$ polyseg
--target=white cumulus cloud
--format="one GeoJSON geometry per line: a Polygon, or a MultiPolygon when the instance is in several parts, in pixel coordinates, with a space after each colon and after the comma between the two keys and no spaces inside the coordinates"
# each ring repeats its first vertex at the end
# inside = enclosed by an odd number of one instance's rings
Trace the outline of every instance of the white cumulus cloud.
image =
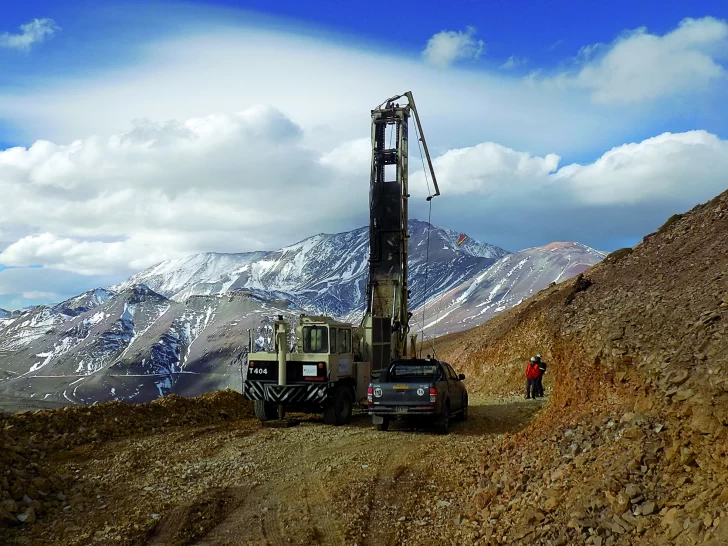
{"type": "MultiPolygon", "coordinates": [[[[549,154],[544,157],[533,156],[526,152],[520,152],[493,142],[485,142],[472,147],[450,150],[435,159],[433,163],[441,192],[446,195],[482,194],[486,195],[500,192],[504,186],[519,185],[524,186],[541,183],[551,173],[557,169],[560,159],[557,154],[549,154]]],[[[421,195],[425,195],[426,186],[420,172],[413,177],[412,192],[421,195]]]]}
{"type": "Polygon", "coordinates": [[[0,33],[0,48],[13,49],[21,51],[28,51],[36,44],[41,43],[52,36],[61,29],[51,18],[36,18],[31,21],[19,26],[20,33],[12,33],[6,32],[0,33]]]}
{"type": "Polygon", "coordinates": [[[578,55],[579,68],[577,72],[566,72],[545,81],[585,89],[590,92],[593,100],[600,103],[634,103],[654,100],[658,98],[705,91],[718,80],[724,80],[727,74],[723,61],[728,53],[728,22],[710,17],[698,19],[685,19],[673,30],[661,36],[649,33],[644,27],[624,33],[610,44],[594,44],[582,47],[578,55]]]}
{"type": "MultiPolygon", "coordinates": [[[[535,156],[491,142],[482,143],[473,147],[451,150],[433,160],[434,166],[443,195],[467,196],[482,196],[513,199],[513,206],[538,206],[542,201],[531,193],[536,190],[549,192],[551,199],[564,205],[581,207],[635,205],[649,206],[654,203],[669,202],[678,206],[687,206],[712,197],[726,189],[728,185],[723,174],[728,168],[728,142],[705,131],[700,130],[681,133],[665,133],[639,142],[623,144],[608,151],[591,163],[583,165],[576,163],[559,167],[561,158],[557,155],[535,156]]],[[[413,176],[412,192],[424,195],[421,172],[413,176]]]]}
{"type": "Polygon", "coordinates": [[[485,43],[481,40],[474,38],[477,31],[473,26],[468,26],[465,31],[442,31],[432,36],[428,41],[422,54],[427,63],[438,68],[445,68],[451,65],[458,60],[477,60],[485,51],[485,43]]]}
{"type": "MultiPolygon", "coordinates": [[[[278,248],[315,233],[343,231],[367,224],[370,148],[368,139],[350,140],[323,154],[306,146],[303,130],[275,108],[258,106],[233,115],[217,115],[163,123],[139,122],[130,131],[107,138],[91,137],[64,145],[40,140],[28,148],[18,147],[0,152],[0,232],[16,236],[0,254],[0,264],[21,268],[42,264],[42,269],[11,269],[0,272],[4,293],[49,292],[68,295],[71,286],[90,287],[65,276],[63,286],[50,288],[53,271],[118,279],[163,260],[203,251],[234,252],[278,248]]],[[[612,148],[590,163],[560,166],[561,158],[555,153],[538,155],[490,142],[446,151],[432,158],[442,193],[435,203],[433,222],[512,249],[553,240],[577,240],[599,247],[606,236],[615,238],[646,234],[671,215],[708,199],[726,188],[722,173],[728,170],[728,142],[704,131],[665,134],[612,148]]],[[[411,148],[410,218],[427,218],[425,182],[411,148]]]]}
{"type": "Polygon", "coordinates": [[[724,174],[728,168],[728,142],[705,131],[698,130],[682,133],[665,133],[638,143],[625,144],[608,151],[593,163],[587,165],[573,164],[562,168],[553,176],[557,181],[566,183],[565,189],[579,202],[587,206],[602,205],[632,205],[664,202],[681,203],[686,206],[711,198],[728,188],[724,174]]]}
{"type": "Polygon", "coordinates": [[[349,164],[354,156],[348,145],[323,154],[304,145],[301,129],[273,107],[257,106],[234,115],[212,115],[180,122],[153,123],[148,121],[137,122],[132,130],[106,138],[91,137],[66,144],[38,141],[28,148],[16,147],[0,152],[0,228],[18,234],[20,224],[26,226],[26,234],[0,252],[0,264],[15,266],[41,265],[88,275],[130,273],[168,258],[201,251],[233,251],[273,249],[321,230],[322,225],[334,230],[349,227],[352,218],[366,219],[368,162],[357,173],[349,164]]]}
{"type": "MultiPolygon", "coordinates": [[[[563,165],[556,154],[534,155],[489,142],[466,148],[451,150],[433,159],[442,194],[433,204],[433,219],[435,223],[471,233],[475,237],[514,250],[555,241],[577,241],[606,250],[634,244],[644,235],[657,229],[670,215],[688,210],[728,189],[724,174],[728,168],[728,141],[705,131],[691,131],[683,133],[666,133],[640,141],[617,146],[588,163],[563,165]]],[[[421,172],[411,176],[410,189],[412,195],[410,216],[423,218],[428,211],[422,203],[424,182],[421,172]]]]}
{"type": "Polygon", "coordinates": [[[98,275],[111,274],[131,270],[140,270],[166,259],[177,257],[176,253],[167,251],[163,248],[155,248],[137,241],[104,242],[100,241],[82,241],[58,237],[48,232],[35,236],[27,236],[12,244],[0,253],[0,262],[8,266],[29,266],[41,264],[45,267],[87,275],[98,275]]]}

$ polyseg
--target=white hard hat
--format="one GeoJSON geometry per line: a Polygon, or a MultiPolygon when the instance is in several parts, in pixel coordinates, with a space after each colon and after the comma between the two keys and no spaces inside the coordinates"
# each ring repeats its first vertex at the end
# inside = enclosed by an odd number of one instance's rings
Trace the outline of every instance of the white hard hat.
{"type": "Polygon", "coordinates": [[[536,357],[531,357],[530,360],[532,362],[536,362],[536,357]]]}
{"type": "Polygon", "coordinates": [[[543,357],[539,354],[537,354],[535,358],[537,359],[541,359],[543,357]]]}

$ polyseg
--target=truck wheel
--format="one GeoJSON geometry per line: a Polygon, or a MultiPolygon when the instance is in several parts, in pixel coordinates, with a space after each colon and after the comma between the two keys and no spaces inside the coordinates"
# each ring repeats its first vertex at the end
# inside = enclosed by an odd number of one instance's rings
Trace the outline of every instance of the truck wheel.
{"type": "Polygon", "coordinates": [[[383,422],[380,424],[376,424],[376,429],[379,431],[387,431],[389,428],[390,423],[390,419],[387,417],[383,417],[383,422]]]}
{"type": "Polygon", "coordinates": [[[256,417],[261,421],[265,421],[277,419],[278,416],[277,407],[275,404],[267,402],[263,400],[254,400],[254,412],[256,417]]]}
{"type": "Polygon", "coordinates": [[[450,418],[449,405],[446,405],[444,409],[443,414],[436,423],[436,430],[438,434],[444,435],[448,434],[449,430],[450,418]]]}
{"type": "Polygon", "coordinates": [[[463,407],[459,415],[458,421],[466,421],[468,417],[468,399],[466,396],[463,403],[463,407]]]}
{"type": "Polygon", "coordinates": [[[353,397],[349,388],[342,386],[336,387],[330,401],[324,406],[324,423],[338,426],[349,423],[352,415],[353,407],[353,397]]]}

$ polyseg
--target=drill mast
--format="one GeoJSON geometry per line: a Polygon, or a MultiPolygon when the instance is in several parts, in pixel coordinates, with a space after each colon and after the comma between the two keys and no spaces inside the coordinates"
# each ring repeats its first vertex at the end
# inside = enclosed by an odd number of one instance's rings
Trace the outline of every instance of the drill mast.
{"type": "Polygon", "coordinates": [[[394,359],[405,357],[407,350],[407,334],[409,330],[409,320],[412,315],[408,310],[409,291],[408,286],[408,123],[410,114],[414,114],[420,141],[424,149],[435,190],[428,200],[440,194],[429,154],[412,94],[408,92],[389,99],[372,111],[372,152],[370,186],[370,250],[366,313],[362,325],[369,334],[371,365],[372,372],[378,372],[394,359]],[[407,104],[401,106],[395,100],[407,98],[407,104]],[[386,141],[389,132],[389,147],[386,141]]]}

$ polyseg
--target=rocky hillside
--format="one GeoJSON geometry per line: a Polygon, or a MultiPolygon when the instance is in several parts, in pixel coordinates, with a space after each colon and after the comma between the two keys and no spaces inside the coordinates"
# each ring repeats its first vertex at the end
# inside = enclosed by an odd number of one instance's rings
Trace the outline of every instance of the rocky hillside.
{"type": "MultiPolygon", "coordinates": [[[[497,314],[518,304],[550,285],[573,277],[604,259],[605,254],[578,243],[557,243],[526,249],[506,256],[478,275],[427,303],[425,307],[425,335],[433,336],[461,331],[483,323],[497,314]]],[[[416,320],[421,318],[421,310],[414,315],[416,320]]]]}
{"type": "Polygon", "coordinates": [[[554,388],[551,403],[529,428],[504,441],[498,457],[485,452],[479,467],[479,483],[467,514],[487,544],[516,543],[543,544],[726,544],[728,532],[728,192],[683,215],[673,216],[658,232],[648,235],[636,248],[619,250],[575,279],[546,290],[475,329],[446,337],[438,345],[438,353],[456,363],[471,379],[470,387],[484,393],[523,392],[525,364],[530,356],[540,351],[549,365],[547,386],[554,388]]]}

